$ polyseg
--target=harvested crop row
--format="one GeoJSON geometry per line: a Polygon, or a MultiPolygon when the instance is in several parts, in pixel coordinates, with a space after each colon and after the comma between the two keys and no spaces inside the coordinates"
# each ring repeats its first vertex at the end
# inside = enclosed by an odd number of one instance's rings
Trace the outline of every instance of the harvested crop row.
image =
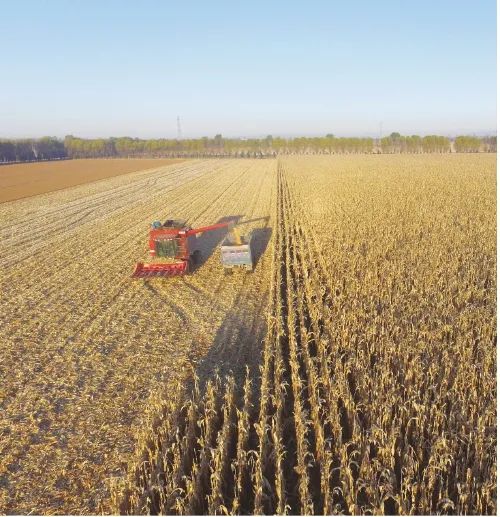
{"type": "Polygon", "coordinates": [[[151,198],[164,195],[179,183],[196,185],[195,180],[207,172],[215,169],[209,162],[187,162],[185,165],[136,173],[131,176],[114,178],[103,182],[93,183],[77,188],[24,200],[3,204],[0,208],[0,236],[4,244],[0,253],[0,258],[5,265],[9,265],[20,262],[25,258],[31,258],[48,246],[52,251],[55,246],[65,246],[61,238],[63,234],[68,236],[78,231],[87,224],[95,224],[108,218],[112,212],[123,213],[130,209],[131,205],[143,202],[143,195],[148,194],[151,198]],[[37,221],[35,232],[32,224],[37,221]]]}
{"type": "MultiPolygon", "coordinates": [[[[252,354],[238,357],[232,352],[233,366],[240,364],[240,373],[223,378],[213,374],[205,373],[204,389],[200,389],[198,379],[192,388],[180,389],[177,393],[177,403],[168,405],[157,398],[151,408],[152,415],[150,425],[138,442],[143,446],[137,448],[136,457],[131,461],[127,477],[121,480],[117,479],[112,492],[112,511],[124,513],[177,513],[181,514],[220,513],[252,513],[259,490],[259,464],[251,458],[259,440],[268,432],[254,426],[258,413],[256,409],[257,398],[256,387],[257,376],[255,371],[260,353],[261,338],[255,342],[255,336],[245,334],[239,346],[243,348],[254,342],[252,354]],[[241,375],[241,365],[247,366],[247,375],[241,375]]],[[[267,279],[272,299],[276,296],[276,281],[267,279]]],[[[276,269],[274,261],[272,266],[266,265],[275,275],[276,269]]],[[[278,236],[275,232],[272,245],[273,250],[278,236]]],[[[232,324],[238,326],[238,321],[232,320],[232,324]]],[[[202,363],[199,373],[204,371],[202,363]]],[[[277,260],[274,253],[271,259],[277,260]]],[[[274,216],[271,222],[275,224],[274,216]]]]}
{"type": "Polygon", "coordinates": [[[3,205],[2,230],[18,220],[4,263],[2,310],[0,373],[7,381],[1,387],[0,445],[1,463],[0,509],[4,511],[85,513],[108,509],[106,479],[121,474],[144,420],[148,419],[147,407],[158,401],[166,405],[192,365],[204,360],[199,369],[226,371],[240,369],[235,357],[251,363],[266,327],[262,315],[267,295],[267,243],[270,234],[269,219],[275,181],[274,169],[268,161],[245,161],[187,162],[171,167],[120,178],[3,205]],[[199,242],[204,253],[203,263],[192,276],[144,283],[129,280],[134,263],[143,258],[149,222],[170,217],[186,217],[192,225],[206,225],[228,217],[239,219],[243,234],[252,228],[256,235],[257,266],[254,275],[236,274],[227,278],[220,267],[217,245],[225,233],[216,231],[199,242]],[[37,249],[31,257],[26,249],[26,214],[41,210],[36,226],[52,228],[43,239],[34,238],[37,249]],[[72,222],[67,229],[61,221],[66,213],[72,222]],[[78,211],[90,214],[77,222],[78,211]]]}

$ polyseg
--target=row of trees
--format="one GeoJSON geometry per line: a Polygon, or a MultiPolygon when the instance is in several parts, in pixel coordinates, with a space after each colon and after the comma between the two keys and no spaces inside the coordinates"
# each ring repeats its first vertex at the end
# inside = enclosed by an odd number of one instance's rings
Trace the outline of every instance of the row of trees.
{"type": "Polygon", "coordinates": [[[460,136],[455,139],[454,146],[456,152],[479,152],[482,147],[484,151],[489,152],[496,152],[496,137],[488,137],[482,140],[476,137],[470,136],[460,136]]]}
{"type": "Polygon", "coordinates": [[[497,148],[497,140],[496,136],[492,136],[481,138],[473,136],[459,136],[452,140],[442,136],[432,135],[421,137],[417,135],[409,136],[403,136],[398,133],[392,133],[390,136],[380,139],[379,149],[385,153],[423,153],[433,152],[446,153],[452,150],[456,152],[496,152],[497,148]]]}
{"type": "Polygon", "coordinates": [[[451,152],[450,141],[447,137],[432,135],[421,137],[417,135],[407,136],[403,136],[398,133],[392,133],[390,136],[382,138],[380,141],[379,149],[384,153],[432,153],[430,152],[444,153],[451,152]]]}
{"type": "MultiPolygon", "coordinates": [[[[309,138],[303,137],[288,139],[269,136],[263,139],[237,139],[223,138],[220,134],[212,138],[176,140],[170,139],[153,139],[145,140],[128,137],[90,140],[67,136],[64,142],[69,157],[76,158],[110,156],[126,157],[137,156],[161,157],[166,156],[267,156],[280,154],[337,153],[444,153],[451,152],[453,143],[445,136],[430,135],[422,137],[417,135],[403,136],[398,133],[393,133],[389,136],[380,139],[335,137],[332,133],[322,137],[309,138]]],[[[455,138],[455,148],[456,152],[496,152],[496,137],[481,138],[464,136],[455,138]]]]}
{"type": "Polygon", "coordinates": [[[85,139],[67,135],[63,141],[53,137],[45,137],[40,139],[0,140],[0,163],[71,158],[130,157],[176,157],[180,156],[193,157],[211,156],[254,157],[275,156],[279,154],[380,153],[446,153],[454,150],[458,152],[496,152],[496,137],[479,138],[468,136],[459,136],[453,141],[444,136],[431,135],[422,137],[417,135],[403,136],[397,132],[381,139],[336,137],[331,134],[321,137],[310,138],[302,137],[287,139],[270,135],[262,139],[240,139],[224,138],[219,134],[212,138],[205,137],[196,139],[141,139],[128,137],[85,139]]]}
{"type": "Polygon", "coordinates": [[[39,139],[0,140],[0,162],[23,162],[45,160],[63,159],[68,157],[67,151],[64,142],[56,138],[50,137],[44,137],[39,139]]]}

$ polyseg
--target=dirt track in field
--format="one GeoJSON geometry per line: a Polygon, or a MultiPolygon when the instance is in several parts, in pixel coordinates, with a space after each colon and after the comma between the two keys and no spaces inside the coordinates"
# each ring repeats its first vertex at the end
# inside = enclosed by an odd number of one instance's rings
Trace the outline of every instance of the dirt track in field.
{"type": "Polygon", "coordinates": [[[45,162],[5,165],[0,167],[0,203],[24,198],[112,177],[133,172],[179,163],[184,160],[166,159],[78,159],[74,160],[52,161],[45,162]]]}

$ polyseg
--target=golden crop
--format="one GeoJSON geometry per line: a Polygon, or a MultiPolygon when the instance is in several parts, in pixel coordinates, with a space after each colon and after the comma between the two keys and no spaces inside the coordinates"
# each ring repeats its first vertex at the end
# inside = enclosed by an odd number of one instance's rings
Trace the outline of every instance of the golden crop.
{"type": "Polygon", "coordinates": [[[496,339],[495,158],[491,156],[426,156],[374,156],[292,157],[278,161],[268,318],[259,376],[209,377],[179,395],[179,403],[163,413],[154,428],[146,430],[129,474],[113,491],[115,510],[125,513],[167,513],[416,514],[496,514],[496,339]]]}
{"type": "Polygon", "coordinates": [[[0,205],[1,266],[0,365],[0,513],[40,513],[313,514],[496,514],[496,194],[495,155],[390,155],[291,156],[277,160],[223,160],[191,161],[0,205]],[[187,218],[192,225],[210,224],[228,216],[253,221],[241,230],[256,229],[259,260],[255,273],[224,276],[216,249],[225,232],[206,237],[207,261],[191,276],[142,283],[129,280],[135,262],[143,258],[150,221],[169,218],[187,218]]]}

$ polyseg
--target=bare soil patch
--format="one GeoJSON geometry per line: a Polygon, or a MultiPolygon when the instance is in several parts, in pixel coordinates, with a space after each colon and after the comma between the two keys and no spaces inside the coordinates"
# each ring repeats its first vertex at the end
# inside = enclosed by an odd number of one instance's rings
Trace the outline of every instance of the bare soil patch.
{"type": "Polygon", "coordinates": [[[0,166],[0,202],[5,202],[32,196],[112,177],[133,172],[178,163],[184,161],[173,159],[80,159],[76,160],[68,160],[8,165],[0,166]]]}

